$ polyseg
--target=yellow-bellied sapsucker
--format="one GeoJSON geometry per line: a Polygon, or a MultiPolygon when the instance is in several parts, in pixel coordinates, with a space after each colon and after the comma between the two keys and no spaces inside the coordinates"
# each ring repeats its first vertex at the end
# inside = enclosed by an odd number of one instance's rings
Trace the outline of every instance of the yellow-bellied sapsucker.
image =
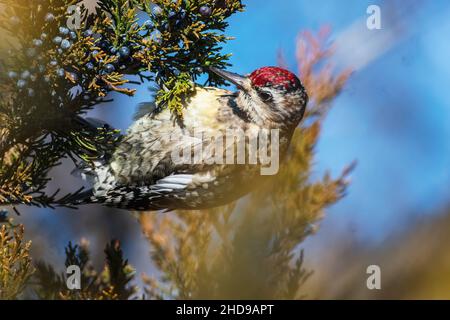
{"type": "MultiPolygon", "coordinates": [[[[306,91],[298,77],[289,71],[276,67],[263,67],[246,76],[242,76],[222,70],[212,69],[213,72],[234,84],[238,88],[237,92],[209,87],[197,87],[194,95],[184,101],[185,107],[182,119],[176,118],[167,108],[160,111],[156,108],[136,121],[129,129],[110,158],[102,163],[98,163],[92,168],[84,168],[84,175],[90,177],[92,189],[82,194],[75,203],[99,203],[109,206],[132,210],[147,210],[200,209],[218,206],[240,198],[259,184],[261,160],[254,164],[222,161],[216,157],[222,150],[236,151],[240,139],[252,139],[263,129],[277,129],[279,133],[279,155],[282,160],[288,147],[294,130],[303,117],[308,99],[306,91]],[[206,139],[198,136],[198,132],[203,133],[210,137],[226,136],[230,130],[245,132],[245,138],[234,137],[232,141],[227,141],[217,144],[218,139],[206,139]],[[187,154],[197,157],[196,161],[179,162],[174,160],[174,156],[180,149],[189,150],[187,154]],[[216,151],[196,154],[193,150],[197,147],[216,151]]],[[[231,153],[235,160],[237,152],[231,153]]]]}

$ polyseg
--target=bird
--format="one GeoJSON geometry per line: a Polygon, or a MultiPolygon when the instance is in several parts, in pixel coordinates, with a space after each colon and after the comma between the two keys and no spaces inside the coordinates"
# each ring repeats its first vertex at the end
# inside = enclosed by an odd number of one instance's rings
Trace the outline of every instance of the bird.
{"type": "MultiPolygon", "coordinates": [[[[211,67],[210,71],[237,87],[235,91],[215,87],[195,86],[195,92],[183,102],[183,118],[175,117],[169,109],[156,106],[132,124],[108,159],[80,169],[82,176],[91,183],[92,188],[79,194],[74,204],[88,204],[95,203],[132,211],[149,211],[196,210],[213,208],[233,202],[254,190],[265,178],[261,173],[261,163],[260,159],[255,163],[231,163],[214,158],[221,151],[237,150],[239,140],[253,138],[262,130],[277,130],[279,142],[278,149],[280,160],[285,157],[295,129],[303,118],[308,100],[308,95],[301,81],[294,73],[282,68],[269,66],[260,68],[245,76],[221,69],[211,67]],[[181,149],[192,155],[196,147],[206,148],[218,147],[211,153],[201,153],[197,161],[178,162],[174,160],[174,155],[181,149]],[[245,138],[238,137],[234,140],[222,140],[222,145],[216,144],[218,140],[204,138],[199,132],[209,137],[217,137],[231,131],[245,132],[245,138]]],[[[232,160],[236,160],[237,152],[232,153],[232,160]]]]}

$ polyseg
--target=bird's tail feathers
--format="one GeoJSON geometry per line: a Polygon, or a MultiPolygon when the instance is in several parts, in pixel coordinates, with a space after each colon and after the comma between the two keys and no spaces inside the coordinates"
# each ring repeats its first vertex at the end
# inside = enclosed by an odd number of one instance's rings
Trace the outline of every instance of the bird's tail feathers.
{"type": "Polygon", "coordinates": [[[72,170],[71,175],[75,177],[79,178],[87,182],[91,185],[95,184],[95,180],[98,175],[98,170],[100,170],[105,164],[105,160],[100,160],[102,161],[95,161],[91,164],[85,163],[86,162],[76,164],[76,169],[72,170]]]}
{"type": "Polygon", "coordinates": [[[109,189],[113,187],[115,182],[115,177],[111,172],[110,168],[108,164],[102,161],[97,161],[90,165],[84,163],[78,164],[76,168],[71,172],[72,175],[81,179],[87,182],[90,187],[87,191],[82,192],[75,196],[71,200],[72,205],[78,205],[92,203],[96,203],[97,197],[106,195],[109,189]]]}
{"type": "Polygon", "coordinates": [[[95,199],[93,198],[94,190],[92,189],[88,189],[88,190],[80,192],[78,192],[64,199],[64,205],[71,206],[76,206],[88,204],[93,203],[95,203],[95,199]]]}

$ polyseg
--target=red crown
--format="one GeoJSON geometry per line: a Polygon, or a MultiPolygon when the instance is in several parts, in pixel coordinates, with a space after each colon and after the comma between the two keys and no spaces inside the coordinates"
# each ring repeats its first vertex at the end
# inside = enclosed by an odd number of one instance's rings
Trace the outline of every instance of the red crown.
{"type": "Polygon", "coordinates": [[[291,72],[287,70],[277,67],[263,67],[253,72],[249,77],[252,82],[253,86],[258,87],[281,87],[287,90],[293,90],[301,88],[301,83],[297,76],[291,72]]]}

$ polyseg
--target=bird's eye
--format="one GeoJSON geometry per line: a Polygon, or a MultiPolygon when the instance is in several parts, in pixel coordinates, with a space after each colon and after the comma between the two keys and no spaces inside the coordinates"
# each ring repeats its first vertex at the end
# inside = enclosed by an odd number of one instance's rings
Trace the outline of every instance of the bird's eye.
{"type": "Polygon", "coordinates": [[[273,98],[271,93],[266,91],[260,91],[259,94],[260,98],[265,102],[272,100],[273,98]]]}

